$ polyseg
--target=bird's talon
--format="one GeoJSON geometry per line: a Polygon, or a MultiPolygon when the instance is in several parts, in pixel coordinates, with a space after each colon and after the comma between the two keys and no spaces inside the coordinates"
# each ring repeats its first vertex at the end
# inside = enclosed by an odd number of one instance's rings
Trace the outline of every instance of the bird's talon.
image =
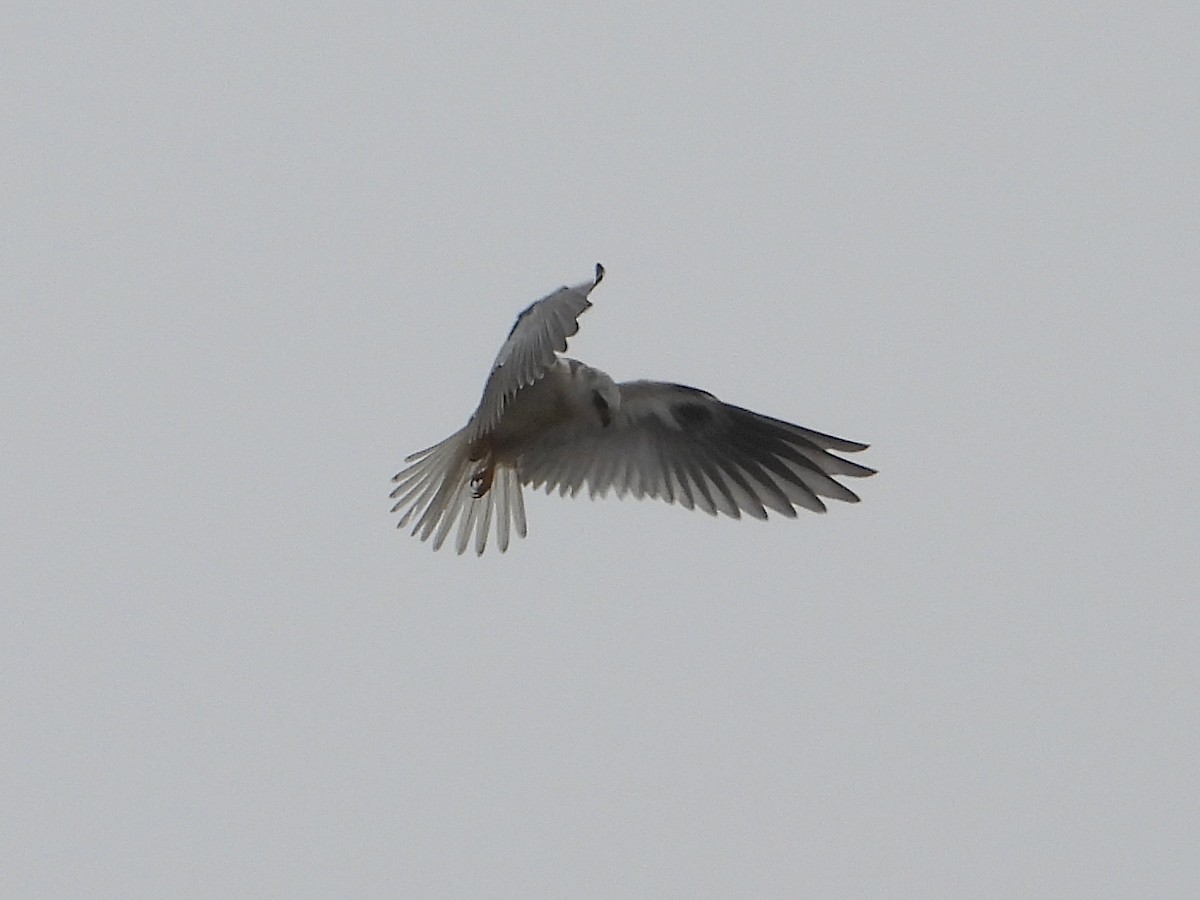
{"type": "Polygon", "coordinates": [[[474,499],[480,499],[487,493],[491,486],[493,470],[490,468],[484,468],[476,472],[470,479],[471,492],[474,499]]]}

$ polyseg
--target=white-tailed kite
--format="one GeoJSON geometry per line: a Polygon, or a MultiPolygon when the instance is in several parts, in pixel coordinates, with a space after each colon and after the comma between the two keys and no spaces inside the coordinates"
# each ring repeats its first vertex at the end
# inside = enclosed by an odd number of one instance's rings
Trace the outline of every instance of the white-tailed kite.
{"type": "Polygon", "coordinates": [[[578,329],[578,317],[592,305],[588,297],[605,273],[598,263],[593,281],[561,288],[523,310],[496,357],[479,405],[466,426],[443,441],[406,459],[408,466],[394,477],[393,513],[403,510],[398,527],[415,522],[412,533],[440,548],[457,521],[456,548],[461,555],[472,541],[477,555],[484,551],[493,520],[500,551],[507,550],[511,532],[527,535],[522,484],[575,496],[585,484],[593,498],[613,490],[620,496],[651,497],[737,518],[743,513],[765,520],[767,508],[793,518],[797,507],[824,513],[823,497],[856,503],[860,498],[832,476],[865,477],[875,471],[828,452],[858,452],[868,445],[827,435],[725,403],[705,391],[669,383],[642,381],[616,383],[600,370],[560,355],[578,329]]]}

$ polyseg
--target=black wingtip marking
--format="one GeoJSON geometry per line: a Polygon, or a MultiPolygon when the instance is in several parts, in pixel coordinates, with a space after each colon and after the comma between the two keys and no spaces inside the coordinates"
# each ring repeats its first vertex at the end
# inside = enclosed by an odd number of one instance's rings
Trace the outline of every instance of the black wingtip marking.
{"type": "Polygon", "coordinates": [[[600,283],[605,274],[605,268],[601,263],[597,262],[595,266],[595,276],[593,286],[594,287],[600,283]]]}

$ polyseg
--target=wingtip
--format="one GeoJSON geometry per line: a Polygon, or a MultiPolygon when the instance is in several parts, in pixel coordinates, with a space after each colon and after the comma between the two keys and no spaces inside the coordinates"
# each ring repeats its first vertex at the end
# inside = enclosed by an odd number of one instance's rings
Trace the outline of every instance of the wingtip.
{"type": "Polygon", "coordinates": [[[593,286],[594,287],[600,283],[605,274],[605,268],[601,263],[597,262],[595,266],[595,276],[593,286]]]}

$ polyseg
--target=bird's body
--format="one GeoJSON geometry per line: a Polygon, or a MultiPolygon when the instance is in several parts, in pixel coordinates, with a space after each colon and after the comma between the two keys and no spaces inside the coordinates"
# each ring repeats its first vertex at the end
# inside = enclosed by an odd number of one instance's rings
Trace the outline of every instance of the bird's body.
{"type": "Polygon", "coordinates": [[[400,528],[415,520],[412,532],[440,547],[457,521],[456,549],[461,554],[473,542],[476,552],[483,553],[494,520],[498,546],[505,551],[513,529],[523,538],[527,532],[522,484],[573,495],[586,486],[593,497],[613,489],[620,495],[648,496],[738,518],[743,513],[766,519],[766,508],[794,518],[796,506],[825,512],[821,496],[855,503],[859,498],[832,476],[863,477],[875,471],[828,452],[858,452],[867,445],[826,435],[724,403],[698,389],[661,382],[637,381],[618,384],[599,370],[563,356],[567,339],[578,330],[578,318],[591,304],[587,297],[604,275],[598,264],[595,280],[572,287],[564,287],[531,305],[521,314],[497,356],[477,410],[461,431],[407,459],[409,466],[394,477],[393,512],[401,511],[400,528]]]}

